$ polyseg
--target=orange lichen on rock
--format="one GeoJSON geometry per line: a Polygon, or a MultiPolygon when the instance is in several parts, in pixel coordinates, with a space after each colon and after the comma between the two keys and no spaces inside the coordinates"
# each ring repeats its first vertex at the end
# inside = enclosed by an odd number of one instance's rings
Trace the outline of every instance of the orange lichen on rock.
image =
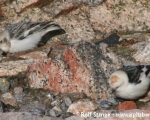
{"type": "Polygon", "coordinates": [[[99,64],[99,60],[102,59],[100,53],[99,48],[95,45],[85,41],[82,41],[78,43],[73,43],[69,45],[64,49],[63,53],[59,55],[54,58],[45,60],[38,60],[34,61],[34,64],[31,64],[28,69],[28,77],[30,82],[30,86],[34,88],[42,88],[51,90],[56,92],[67,93],[79,93],[83,92],[88,96],[93,97],[91,98],[96,98],[101,95],[101,98],[108,96],[107,92],[109,88],[107,88],[105,80],[100,77],[104,76],[101,71],[102,70],[100,65],[99,64]]]}
{"type": "Polygon", "coordinates": [[[125,101],[123,102],[119,105],[117,106],[117,110],[126,110],[137,109],[137,106],[135,102],[133,101],[125,101]]]}

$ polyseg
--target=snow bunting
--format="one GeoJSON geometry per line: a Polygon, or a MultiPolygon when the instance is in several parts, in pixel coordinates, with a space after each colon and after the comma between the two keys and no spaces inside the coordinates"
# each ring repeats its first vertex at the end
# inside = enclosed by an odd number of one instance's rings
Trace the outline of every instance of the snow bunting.
{"type": "Polygon", "coordinates": [[[29,21],[24,21],[17,23],[8,28],[4,31],[0,33],[0,49],[6,53],[13,53],[17,52],[30,50],[38,46],[46,44],[47,41],[51,38],[57,35],[64,34],[65,32],[59,25],[53,22],[49,22],[33,23],[29,21]]]}
{"type": "Polygon", "coordinates": [[[114,91],[117,97],[125,99],[137,99],[141,97],[147,93],[149,86],[150,82],[150,78],[149,74],[150,70],[150,66],[138,65],[140,66],[124,66],[123,68],[119,69],[110,75],[109,82],[110,86],[114,91]]]}

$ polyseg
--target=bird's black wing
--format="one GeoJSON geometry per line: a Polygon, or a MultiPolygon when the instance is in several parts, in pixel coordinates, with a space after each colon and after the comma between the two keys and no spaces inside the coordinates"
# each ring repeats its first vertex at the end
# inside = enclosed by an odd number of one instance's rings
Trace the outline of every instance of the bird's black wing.
{"type": "Polygon", "coordinates": [[[47,41],[48,40],[53,37],[57,35],[64,34],[65,32],[66,31],[59,26],[59,25],[54,22],[50,21],[46,22],[31,22],[28,20],[24,20],[26,21],[22,21],[18,23],[16,23],[6,29],[8,30],[10,34],[10,38],[17,38],[18,40],[22,40],[28,36],[35,33],[36,32],[42,31],[50,27],[55,27],[53,26],[57,27],[56,26],[60,28],[60,29],[48,32],[48,33],[44,35],[42,39],[43,39],[42,42],[43,40],[45,44],[47,41]],[[49,39],[46,39],[46,41],[44,41],[46,37],[47,38],[49,39]]]}
{"type": "Polygon", "coordinates": [[[140,77],[140,73],[143,71],[141,71],[143,67],[141,66],[123,66],[123,67],[118,70],[120,70],[124,71],[127,75],[129,79],[129,82],[132,83],[137,84],[141,82],[139,79],[140,77]]]}
{"type": "Polygon", "coordinates": [[[150,65],[146,65],[147,72],[146,70],[145,74],[146,76],[150,76],[148,75],[150,72],[150,65]]]}
{"type": "Polygon", "coordinates": [[[7,28],[8,32],[9,30],[10,38],[17,38],[23,31],[24,30],[27,28],[28,28],[28,26],[32,23],[28,20],[24,20],[26,21],[21,21],[12,25],[7,28]]]}

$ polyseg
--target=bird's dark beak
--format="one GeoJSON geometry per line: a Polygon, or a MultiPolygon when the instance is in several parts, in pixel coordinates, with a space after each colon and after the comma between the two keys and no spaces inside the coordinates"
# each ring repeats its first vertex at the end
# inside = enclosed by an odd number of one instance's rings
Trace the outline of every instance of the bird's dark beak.
{"type": "Polygon", "coordinates": [[[3,51],[2,54],[2,56],[6,57],[8,53],[3,51]]]}
{"type": "Polygon", "coordinates": [[[111,94],[115,94],[116,92],[116,90],[114,88],[111,93],[111,94]]]}

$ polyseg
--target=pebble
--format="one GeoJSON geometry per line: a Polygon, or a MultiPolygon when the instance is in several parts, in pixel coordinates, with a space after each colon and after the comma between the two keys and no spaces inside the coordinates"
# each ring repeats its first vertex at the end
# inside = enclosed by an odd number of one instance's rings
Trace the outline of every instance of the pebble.
{"type": "Polygon", "coordinates": [[[68,97],[64,97],[64,104],[65,102],[66,106],[70,106],[72,103],[71,99],[68,97]]]}
{"type": "Polygon", "coordinates": [[[125,101],[123,102],[115,108],[118,110],[126,110],[137,109],[137,106],[135,102],[133,101],[125,101]]]}
{"type": "Polygon", "coordinates": [[[62,110],[62,111],[66,112],[68,108],[68,106],[65,106],[67,105],[63,102],[60,106],[62,110]]]}
{"type": "Polygon", "coordinates": [[[0,90],[3,94],[4,93],[8,92],[9,86],[10,88],[10,83],[8,82],[6,78],[0,78],[0,90]]]}
{"type": "Polygon", "coordinates": [[[96,100],[96,102],[99,106],[100,109],[105,110],[106,110],[114,106],[118,105],[118,103],[116,99],[111,97],[112,98],[109,98],[105,100],[101,101],[102,100],[96,100]]]}
{"type": "Polygon", "coordinates": [[[23,102],[24,96],[24,94],[15,94],[14,96],[17,102],[23,102]]]}
{"type": "Polygon", "coordinates": [[[68,112],[75,114],[78,114],[82,112],[87,112],[96,110],[98,107],[98,105],[94,103],[95,102],[88,100],[90,99],[80,99],[82,100],[78,100],[77,102],[72,103],[69,107],[67,111],[68,112]]]}
{"type": "Polygon", "coordinates": [[[50,93],[47,95],[48,99],[53,100],[54,100],[54,95],[50,93]]]}
{"type": "Polygon", "coordinates": [[[12,106],[17,106],[17,102],[15,98],[11,93],[7,92],[8,93],[2,94],[2,96],[1,100],[6,104],[8,104],[12,106]]]}
{"type": "Polygon", "coordinates": [[[25,104],[23,107],[22,105],[19,111],[20,112],[32,112],[35,113],[33,112],[37,113],[35,112],[39,111],[39,114],[41,110],[41,114],[44,109],[45,112],[45,107],[41,102],[35,101],[33,102],[29,102],[31,103],[25,104]],[[40,107],[40,110],[39,109],[40,107]],[[34,112],[33,111],[34,109],[34,112]]]}
{"type": "Polygon", "coordinates": [[[45,110],[41,108],[35,108],[32,110],[32,114],[35,115],[45,115],[45,110]]]}
{"type": "Polygon", "coordinates": [[[53,107],[49,112],[49,115],[53,117],[57,117],[61,116],[62,112],[63,113],[59,106],[57,106],[53,107]]]}
{"type": "Polygon", "coordinates": [[[67,112],[63,113],[60,117],[60,118],[65,119],[71,116],[73,116],[73,114],[69,112],[67,112]]]}
{"type": "Polygon", "coordinates": [[[51,102],[51,104],[52,106],[56,106],[61,104],[62,102],[62,100],[57,99],[51,102]]]}
{"type": "Polygon", "coordinates": [[[22,87],[15,87],[14,90],[14,95],[17,102],[23,102],[23,96],[24,98],[23,89],[22,87]]]}
{"type": "Polygon", "coordinates": [[[14,89],[14,93],[17,94],[18,94],[23,92],[23,88],[21,87],[15,87],[14,89]]]}

